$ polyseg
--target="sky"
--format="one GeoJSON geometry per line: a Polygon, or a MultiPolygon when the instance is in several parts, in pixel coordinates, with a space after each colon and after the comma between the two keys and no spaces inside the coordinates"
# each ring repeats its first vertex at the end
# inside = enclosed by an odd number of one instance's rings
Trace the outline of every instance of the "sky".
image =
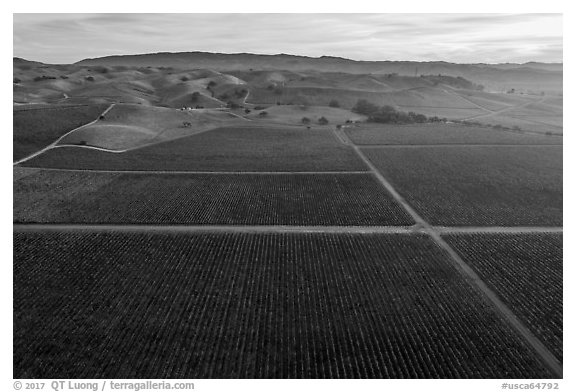
{"type": "Polygon", "coordinates": [[[13,17],[13,55],[30,60],[56,64],[73,63],[83,59],[111,55],[140,54],[144,53],[201,51],[223,53],[291,54],[315,57],[335,56],[358,60],[386,60],[445,61],[459,63],[522,63],[531,61],[563,62],[563,43],[562,14],[288,14],[119,14],[31,14],[15,13],[13,17]]]}

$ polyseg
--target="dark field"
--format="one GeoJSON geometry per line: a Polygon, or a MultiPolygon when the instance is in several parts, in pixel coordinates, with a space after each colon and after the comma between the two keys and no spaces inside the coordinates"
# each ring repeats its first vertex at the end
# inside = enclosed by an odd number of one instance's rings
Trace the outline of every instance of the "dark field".
{"type": "Polygon", "coordinates": [[[348,128],[344,130],[356,145],[386,145],[467,144],[541,144],[562,145],[562,138],[550,136],[525,134],[515,132],[501,131],[488,128],[476,127],[451,124],[433,124],[405,125],[381,124],[348,128]]]}
{"type": "Polygon", "coordinates": [[[79,231],[69,232],[22,232],[14,231],[14,378],[437,378],[545,378],[550,377],[520,339],[469,286],[431,240],[421,235],[239,234],[159,234],[79,231]]]}
{"type": "Polygon", "coordinates": [[[343,145],[335,138],[330,130],[308,130],[300,128],[255,128],[222,128],[200,134],[118,154],[79,148],[60,148],[49,151],[25,163],[26,166],[37,167],[111,170],[238,171],[363,171],[368,169],[350,147],[343,145]]]}
{"type": "Polygon", "coordinates": [[[512,147],[477,147],[436,147],[365,149],[361,150],[395,188],[417,211],[423,218],[433,225],[474,226],[562,226],[562,193],[563,187],[562,146],[512,147]]]}
{"type": "Polygon", "coordinates": [[[446,240],[480,276],[513,310],[538,338],[542,340],[557,358],[562,359],[563,330],[562,255],[562,234],[461,234],[444,236],[446,240]]]}
{"type": "Polygon", "coordinates": [[[14,181],[14,222],[78,223],[122,223],[253,225],[409,225],[415,223],[405,211],[370,174],[236,175],[184,174],[123,174],[76,172],[41,171],[14,181]]]}
{"type": "Polygon", "coordinates": [[[17,110],[13,110],[13,160],[16,161],[26,157],[49,145],[67,132],[80,126],[97,119],[102,112],[106,109],[107,105],[91,105],[89,106],[54,107],[41,109],[17,110]]]}

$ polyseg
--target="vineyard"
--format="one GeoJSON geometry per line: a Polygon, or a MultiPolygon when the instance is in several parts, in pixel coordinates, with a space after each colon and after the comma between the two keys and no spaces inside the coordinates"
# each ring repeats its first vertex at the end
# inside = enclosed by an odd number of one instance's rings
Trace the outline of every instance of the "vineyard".
{"type": "Polygon", "coordinates": [[[100,114],[106,109],[107,105],[92,105],[88,106],[66,106],[47,109],[13,110],[13,159],[16,161],[22,159],[43,148],[51,144],[67,132],[97,119],[100,114]]]}
{"type": "Polygon", "coordinates": [[[537,144],[556,145],[562,145],[562,138],[509,132],[487,128],[450,124],[427,124],[405,125],[366,125],[358,127],[346,128],[345,132],[356,145],[409,145],[462,144],[504,144],[527,145],[537,144]]]}
{"type": "Polygon", "coordinates": [[[329,129],[277,128],[237,127],[239,128],[221,128],[200,134],[160,143],[120,154],[77,148],[69,148],[65,147],[52,150],[26,162],[26,166],[36,167],[113,170],[160,170],[189,171],[360,171],[367,170],[366,166],[351,148],[340,143],[329,129]]]}
{"type": "Polygon", "coordinates": [[[14,378],[410,378],[551,378],[519,337],[461,276],[446,256],[428,237],[421,235],[283,234],[220,234],[128,233],[97,231],[14,231],[14,378]]]}
{"type": "Polygon", "coordinates": [[[374,149],[367,148],[362,151],[381,173],[428,222],[435,225],[473,226],[562,226],[562,197],[563,179],[561,146],[512,147],[478,147],[472,147],[396,148],[374,149]]]}
{"type": "Polygon", "coordinates": [[[562,250],[562,234],[485,234],[481,235],[452,235],[445,237],[449,244],[461,254],[466,261],[506,302],[513,310],[548,347],[558,358],[562,358],[563,335],[562,250]]]}
{"type": "Polygon", "coordinates": [[[125,174],[74,172],[43,171],[14,181],[14,222],[77,223],[124,223],[252,225],[410,225],[414,223],[412,219],[375,179],[372,174],[237,175],[179,174],[125,174]]]}

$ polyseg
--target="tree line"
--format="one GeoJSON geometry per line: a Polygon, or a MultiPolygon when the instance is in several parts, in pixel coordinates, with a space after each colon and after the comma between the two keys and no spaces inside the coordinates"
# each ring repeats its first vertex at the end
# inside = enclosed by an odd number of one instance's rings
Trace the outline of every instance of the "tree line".
{"type": "Polygon", "coordinates": [[[399,111],[390,105],[378,106],[364,99],[359,99],[352,109],[353,112],[364,115],[368,117],[368,122],[399,124],[425,123],[432,122],[446,122],[447,118],[440,118],[436,116],[430,117],[413,112],[407,112],[399,111]]]}

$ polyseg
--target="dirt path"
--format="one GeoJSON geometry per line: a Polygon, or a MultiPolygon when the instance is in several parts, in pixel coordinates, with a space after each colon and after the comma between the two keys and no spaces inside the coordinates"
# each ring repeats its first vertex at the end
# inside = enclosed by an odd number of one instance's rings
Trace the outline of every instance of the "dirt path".
{"type": "Polygon", "coordinates": [[[123,224],[13,224],[14,231],[43,231],[47,230],[58,231],[74,231],[78,230],[95,231],[149,232],[227,232],[250,233],[353,233],[401,233],[406,234],[414,232],[414,228],[409,226],[299,226],[277,225],[156,225],[150,224],[143,225],[123,224]]]}
{"type": "MultiPolygon", "coordinates": [[[[412,207],[394,188],[362,152],[359,146],[352,146],[358,155],[366,164],[380,182],[396,200],[412,217],[416,223],[414,228],[429,235],[436,243],[436,244],[448,254],[452,263],[462,274],[465,279],[474,287],[482,293],[487,303],[508,322],[509,325],[517,331],[532,348],[540,358],[543,364],[557,376],[562,377],[563,372],[561,363],[531,331],[523,322],[519,320],[511,310],[492,289],[487,286],[478,275],[441,236],[441,231],[437,230],[421,217],[412,207]]],[[[484,231],[487,232],[498,232],[496,231],[484,231]]],[[[479,228],[473,228],[474,231],[479,228]]]]}
{"type": "Polygon", "coordinates": [[[464,147],[472,147],[470,148],[479,147],[542,147],[559,146],[563,146],[563,143],[549,144],[458,144],[455,143],[451,144],[396,144],[398,145],[390,144],[382,144],[360,145],[356,146],[363,149],[371,149],[394,148],[435,148],[433,147],[440,148],[449,147],[453,148],[464,147]]]}
{"type": "Polygon", "coordinates": [[[105,110],[103,111],[99,117],[91,122],[87,123],[68,132],[61,136],[49,145],[42,149],[32,154],[31,155],[13,163],[13,165],[17,165],[21,163],[25,162],[51,149],[58,147],[57,144],[64,138],[68,135],[74,132],[94,124],[99,121],[100,116],[104,116],[116,105],[113,103],[105,110]]]}
{"type": "Polygon", "coordinates": [[[432,229],[441,234],[465,234],[476,233],[480,234],[487,233],[495,233],[499,234],[508,233],[528,234],[533,233],[563,233],[563,227],[503,227],[499,226],[479,227],[455,227],[433,226],[432,229]]]}
{"type": "Polygon", "coordinates": [[[348,146],[351,145],[351,142],[349,138],[345,135],[344,134],[343,128],[337,129],[339,128],[333,128],[332,130],[338,141],[343,144],[348,146]]]}
{"type": "Polygon", "coordinates": [[[19,166],[18,169],[27,169],[36,171],[79,172],[102,173],[135,174],[190,174],[228,175],[336,175],[344,175],[371,174],[371,172],[366,170],[367,171],[180,171],[158,170],[109,170],[87,169],[72,169],[50,168],[43,168],[19,166]]]}

